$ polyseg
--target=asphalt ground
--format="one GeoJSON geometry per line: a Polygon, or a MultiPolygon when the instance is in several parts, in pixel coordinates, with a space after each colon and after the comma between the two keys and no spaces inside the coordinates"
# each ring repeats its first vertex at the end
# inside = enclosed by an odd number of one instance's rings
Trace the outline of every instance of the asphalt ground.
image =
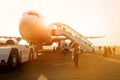
{"type": "Polygon", "coordinates": [[[43,77],[46,78],[45,80],[79,80],[120,80],[120,56],[118,55],[114,55],[106,57],[102,57],[102,53],[84,53],[79,55],[79,64],[78,68],[76,68],[73,61],[71,57],[71,54],[67,54],[65,57],[63,54],[59,53],[43,53],[45,54],[41,56],[37,59],[33,61],[27,62],[23,64],[18,67],[17,67],[13,70],[5,72],[0,74],[0,80],[44,80],[39,78],[43,77]]]}

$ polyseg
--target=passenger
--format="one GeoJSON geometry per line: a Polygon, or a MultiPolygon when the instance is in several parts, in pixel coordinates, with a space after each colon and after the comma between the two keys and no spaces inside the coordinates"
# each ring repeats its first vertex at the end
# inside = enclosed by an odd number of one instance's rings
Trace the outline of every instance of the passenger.
{"type": "Polygon", "coordinates": [[[116,50],[116,46],[114,46],[113,49],[113,54],[115,55],[116,50]]]}
{"type": "Polygon", "coordinates": [[[74,58],[74,43],[72,42],[71,41],[69,45],[70,47],[72,49],[70,49],[72,57],[73,60],[74,58]]]}
{"type": "Polygon", "coordinates": [[[92,49],[93,53],[95,52],[95,48],[92,49]]]}
{"type": "Polygon", "coordinates": [[[107,57],[107,53],[108,51],[106,46],[105,45],[104,50],[103,57],[107,57]]]}
{"type": "Polygon", "coordinates": [[[65,30],[64,26],[63,29],[64,30],[65,30]]]}
{"type": "Polygon", "coordinates": [[[78,45],[79,44],[75,43],[74,48],[74,62],[76,67],[78,67],[79,57],[79,50],[78,45]]]}
{"type": "Polygon", "coordinates": [[[107,51],[108,49],[108,54],[112,55],[111,47],[109,45],[108,47],[107,51]]]}
{"type": "Polygon", "coordinates": [[[101,49],[101,46],[99,46],[99,53],[101,49]]]}

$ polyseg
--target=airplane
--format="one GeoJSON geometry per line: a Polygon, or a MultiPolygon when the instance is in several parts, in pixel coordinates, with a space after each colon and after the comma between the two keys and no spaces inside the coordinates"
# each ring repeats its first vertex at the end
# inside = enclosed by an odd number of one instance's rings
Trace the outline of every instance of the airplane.
{"type": "Polygon", "coordinates": [[[42,49],[41,47],[45,46],[46,45],[51,45],[55,42],[56,43],[58,43],[58,49],[59,47],[62,51],[63,52],[70,51],[71,47],[71,43],[74,44],[74,43],[79,45],[79,50],[90,52],[93,51],[93,47],[91,42],[85,38],[84,37],[84,36],[79,33],[66,24],[60,23],[49,23],[45,17],[41,14],[38,13],[34,11],[28,11],[24,13],[20,21],[19,26],[19,31],[21,35],[21,37],[2,36],[0,36],[0,38],[4,38],[6,39],[2,41],[1,39],[0,44],[0,65],[4,66],[7,65],[11,67],[15,67],[16,66],[20,63],[27,62],[25,61],[36,59],[37,57],[38,50],[42,49]],[[28,45],[21,45],[17,44],[23,39],[25,40],[30,44],[28,45]],[[70,43],[67,43],[66,40],[70,40],[70,43]],[[57,28],[54,28],[55,27],[57,28]]]}
{"type": "Polygon", "coordinates": [[[59,23],[49,23],[45,17],[41,14],[34,11],[26,11],[28,12],[24,12],[22,17],[20,21],[19,27],[19,31],[22,37],[23,38],[31,44],[42,46],[43,45],[50,45],[54,42],[59,42],[57,43],[61,44],[60,42],[61,40],[65,41],[67,39],[72,40],[70,41],[78,44],[79,44],[81,50],[82,49],[86,51],[91,51],[93,50],[93,46],[92,43],[86,38],[92,38],[90,39],[97,38],[101,38],[104,36],[97,36],[89,37],[85,37],[81,34],[79,33],[68,25],[67,24],[59,23]],[[66,38],[59,38],[55,36],[63,36],[66,38]],[[52,38],[55,37],[57,38],[52,38]],[[54,28],[55,27],[57,28],[54,28]]]}
{"type": "MultiPolygon", "coordinates": [[[[16,41],[20,41],[21,39],[25,39],[27,42],[31,44],[40,46],[40,47],[44,45],[51,45],[55,42],[56,42],[60,43],[58,45],[60,48],[61,44],[64,45],[64,42],[66,46],[66,44],[65,40],[69,39],[70,40],[73,42],[78,43],[80,46],[80,48],[85,49],[86,47],[86,50],[91,51],[92,49],[92,45],[91,47],[92,43],[86,39],[89,38],[100,38],[104,36],[85,37],[73,29],[69,26],[65,24],[61,23],[49,23],[45,17],[41,14],[34,11],[26,11],[25,13],[24,11],[22,18],[20,20],[19,27],[19,31],[21,35],[21,37],[16,37],[4,36],[0,36],[0,38],[5,38],[9,40],[14,39],[16,41]],[[53,27],[55,26],[56,28],[53,27]],[[61,42],[62,40],[62,43],[61,42]]],[[[1,43],[2,45],[2,42],[1,43]]]]}

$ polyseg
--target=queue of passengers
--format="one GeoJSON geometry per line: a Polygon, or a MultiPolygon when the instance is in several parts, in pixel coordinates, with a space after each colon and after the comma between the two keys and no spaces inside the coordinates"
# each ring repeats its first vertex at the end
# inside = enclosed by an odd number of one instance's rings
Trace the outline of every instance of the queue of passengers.
{"type": "Polygon", "coordinates": [[[109,55],[115,55],[116,49],[115,45],[113,48],[109,46],[107,48],[105,45],[104,50],[103,57],[107,57],[109,55]]]}

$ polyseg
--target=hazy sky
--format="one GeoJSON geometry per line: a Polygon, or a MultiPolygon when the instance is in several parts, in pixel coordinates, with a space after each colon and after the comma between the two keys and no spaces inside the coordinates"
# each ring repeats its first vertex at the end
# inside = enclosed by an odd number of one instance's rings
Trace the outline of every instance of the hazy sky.
{"type": "Polygon", "coordinates": [[[29,10],[34,10],[42,14],[47,17],[50,22],[61,22],[65,23],[69,25],[76,30],[85,36],[107,35],[104,38],[91,40],[92,41],[94,45],[120,45],[120,34],[119,36],[120,30],[120,0],[0,0],[0,35],[11,36],[20,36],[18,27],[19,25],[19,21],[22,16],[22,13],[29,10]]]}

